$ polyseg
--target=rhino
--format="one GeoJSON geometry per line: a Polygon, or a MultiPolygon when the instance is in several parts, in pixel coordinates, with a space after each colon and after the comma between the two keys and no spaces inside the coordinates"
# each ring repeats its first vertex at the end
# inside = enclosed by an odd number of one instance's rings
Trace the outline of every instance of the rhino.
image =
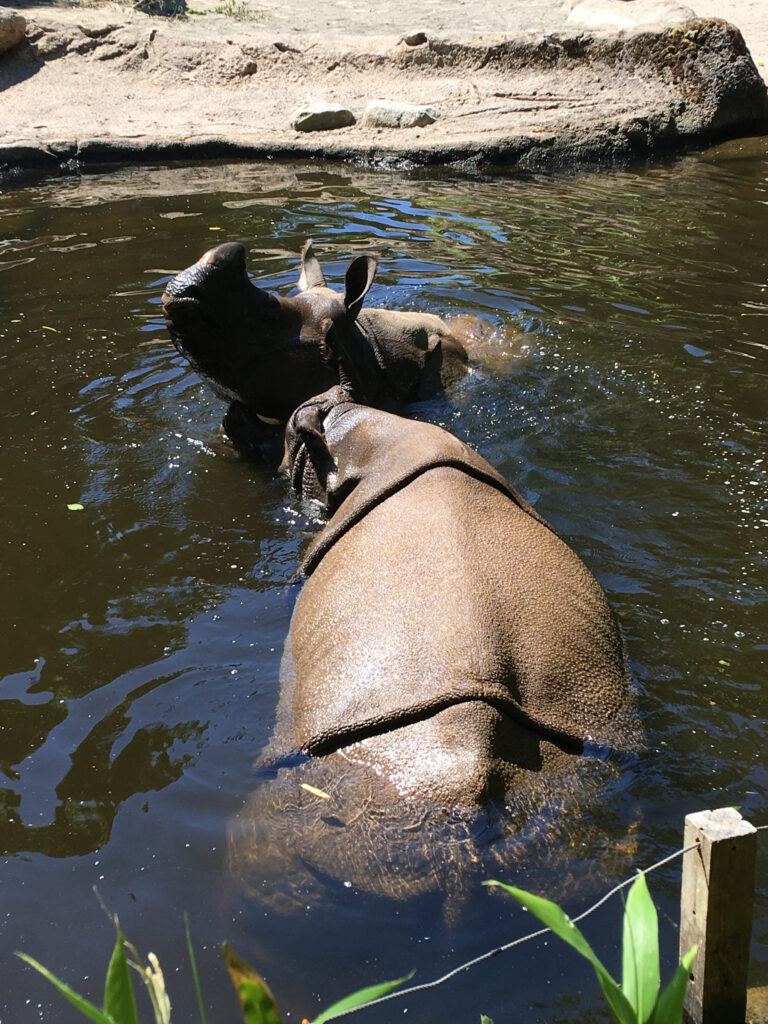
{"type": "Polygon", "coordinates": [[[164,315],[174,345],[219,396],[230,404],[223,427],[241,451],[256,447],[264,434],[263,424],[284,424],[294,409],[309,398],[341,382],[340,365],[344,365],[344,382],[364,404],[395,410],[409,402],[426,398],[462,378],[468,370],[468,354],[457,331],[435,314],[362,307],[380,262],[375,253],[356,257],[346,271],[343,295],[328,286],[309,238],[302,249],[298,294],[285,298],[259,288],[248,278],[244,246],[231,242],[214,247],[169,282],[162,297],[164,315]]]}
{"type": "Polygon", "coordinates": [[[301,901],[318,878],[344,879],[360,889],[404,897],[447,886],[478,862],[477,845],[483,835],[513,839],[571,797],[577,804],[589,789],[582,766],[609,765],[608,751],[629,749],[637,742],[630,679],[621,633],[604,591],[580,559],[545,520],[486,460],[445,429],[359,404],[345,388],[336,386],[300,406],[288,420],[283,467],[297,493],[330,517],[305,554],[300,571],[303,586],[295,605],[281,666],[281,690],[274,733],[258,767],[262,782],[242,814],[231,844],[239,876],[277,879],[301,878],[301,901]]]}

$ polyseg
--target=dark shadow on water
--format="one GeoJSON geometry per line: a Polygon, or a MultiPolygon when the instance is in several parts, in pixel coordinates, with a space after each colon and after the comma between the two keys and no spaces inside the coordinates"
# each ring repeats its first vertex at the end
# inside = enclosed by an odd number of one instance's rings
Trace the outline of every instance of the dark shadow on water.
{"type": "Polygon", "coordinates": [[[141,793],[157,792],[180,778],[194,756],[189,752],[173,757],[173,745],[198,741],[206,729],[199,722],[178,723],[170,728],[158,723],[138,729],[116,756],[112,759],[113,748],[120,743],[130,722],[128,711],[130,702],[126,701],[100,721],[71,755],[71,768],[56,787],[57,803],[52,823],[43,826],[25,825],[18,814],[21,798],[13,789],[0,789],[0,855],[39,853],[58,858],[84,855],[96,851],[109,840],[114,820],[122,804],[132,796],[141,793]]]}

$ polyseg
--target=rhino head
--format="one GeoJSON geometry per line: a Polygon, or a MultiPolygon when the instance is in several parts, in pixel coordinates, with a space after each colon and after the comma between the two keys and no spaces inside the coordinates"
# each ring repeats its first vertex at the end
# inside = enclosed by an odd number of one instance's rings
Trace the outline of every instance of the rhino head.
{"type": "Polygon", "coordinates": [[[241,405],[251,415],[284,422],[295,408],[311,396],[339,382],[334,352],[350,348],[355,328],[355,322],[376,273],[378,256],[366,255],[355,258],[347,269],[343,296],[327,286],[309,239],[303,248],[299,294],[285,299],[253,285],[247,274],[244,246],[230,242],[213,248],[169,282],[161,300],[172,342],[223,400],[241,405]]]}

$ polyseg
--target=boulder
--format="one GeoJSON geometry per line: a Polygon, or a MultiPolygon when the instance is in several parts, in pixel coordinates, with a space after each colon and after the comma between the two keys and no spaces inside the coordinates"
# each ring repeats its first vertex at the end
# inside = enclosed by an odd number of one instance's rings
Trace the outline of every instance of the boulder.
{"type": "Polygon", "coordinates": [[[26,29],[26,20],[20,15],[15,12],[0,11],[0,54],[17,45],[24,37],[26,29]]]}
{"type": "Polygon", "coordinates": [[[564,7],[570,11],[567,20],[569,24],[588,29],[609,30],[629,30],[652,27],[670,27],[697,17],[691,8],[672,0],[566,0],[564,7]]]}
{"type": "Polygon", "coordinates": [[[333,130],[356,124],[356,119],[350,110],[341,105],[319,101],[306,105],[294,111],[291,117],[291,125],[296,131],[305,132],[333,130]]]}
{"type": "Polygon", "coordinates": [[[134,9],[149,15],[165,17],[186,17],[187,11],[186,0],[139,0],[134,5],[134,9]]]}
{"type": "Polygon", "coordinates": [[[438,111],[430,106],[376,99],[369,102],[364,113],[363,124],[369,127],[407,128],[414,127],[420,127],[433,123],[440,116],[438,111]]]}

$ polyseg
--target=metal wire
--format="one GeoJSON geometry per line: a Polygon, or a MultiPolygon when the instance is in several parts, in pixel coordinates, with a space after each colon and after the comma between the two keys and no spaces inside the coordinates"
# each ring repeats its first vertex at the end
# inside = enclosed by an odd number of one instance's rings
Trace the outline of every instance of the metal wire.
{"type": "MultiPolygon", "coordinates": [[[[346,1016],[374,1005],[434,988],[446,982],[462,972],[480,963],[549,932],[550,928],[541,928],[536,931],[499,946],[463,963],[435,980],[414,985],[385,995],[337,1014],[338,1017],[346,1016]]],[[[584,912],[572,919],[574,924],[583,920],[599,908],[618,892],[636,880],[638,874],[648,874],[697,847],[698,843],[693,843],[666,856],[646,869],[639,870],[636,874],[626,879],[614,887],[584,912]]],[[[757,829],[768,828],[768,824],[757,829]]]]}
{"type": "MultiPolygon", "coordinates": [[[[338,1017],[346,1016],[374,1005],[434,988],[446,982],[462,972],[480,963],[533,939],[538,938],[550,931],[550,928],[543,928],[497,947],[459,965],[437,979],[392,992],[373,1000],[337,1014],[338,1017]]],[[[654,871],[697,847],[699,843],[693,843],[666,856],[649,867],[641,870],[615,886],[584,912],[572,919],[574,924],[585,919],[621,890],[633,882],[639,874],[648,874],[654,871]]],[[[768,829],[768,824],[756,827],[757,832],[768,829]]]]}

